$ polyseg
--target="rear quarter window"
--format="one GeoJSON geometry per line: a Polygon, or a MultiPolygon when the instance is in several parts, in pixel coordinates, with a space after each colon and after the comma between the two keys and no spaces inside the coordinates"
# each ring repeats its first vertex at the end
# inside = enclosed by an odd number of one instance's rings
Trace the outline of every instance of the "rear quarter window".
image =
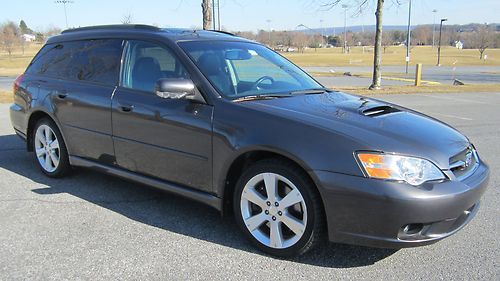
{"type": "Polygon", "coordinates": [[[28,68],[27,73],[29,73],[70,80],[74,80],[95,82],[108,85],[116,85],[118,81],[121,55],[122,51],[122,40],[116,39],[101,39],[99,40],[90,40],[66,42],[46,45],[42,49],[32,62],[28,68]]]}

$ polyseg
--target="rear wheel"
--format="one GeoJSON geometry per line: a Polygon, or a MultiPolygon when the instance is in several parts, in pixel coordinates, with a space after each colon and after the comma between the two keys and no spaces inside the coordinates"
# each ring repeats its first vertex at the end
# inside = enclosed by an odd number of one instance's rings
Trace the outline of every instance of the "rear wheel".
{"type": "Polygon", "coordinates": [[[50,177],[63,177],[70,169],[69,160],[67,150],[62,136],[54,122],[47,118],[42,118],[37,122],[33,131],[32,139],[35,161],[43,173],[50,177]]]}
{"type": "Polygon", "coordinates": [[[234,196],[234,208],[237,221],[246,236],[263,251],[276,256],[288,257],[302,254],[314,246],[322,238],[323,228],[323,215],[320,198],[315,187],[302,170],[287,162],[278,160],[264,160],[256,163],[246,170],[238,181],[234,196]]]}

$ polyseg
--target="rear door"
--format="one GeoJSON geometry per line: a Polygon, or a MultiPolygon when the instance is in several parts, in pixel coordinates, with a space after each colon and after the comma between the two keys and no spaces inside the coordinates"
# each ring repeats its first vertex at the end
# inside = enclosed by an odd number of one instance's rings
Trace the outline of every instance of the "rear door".
{"type": "Polygon", "coordinates": [[[132,40],[126,44],[122,75],[122,85],[118,87],[113,97],[112,108],[113,135],[116,157],[118,165],[128,170],[186,186],[211,192],[212,158],[212,117],[213,109],[211,105],[196,103],[183,99],[167,99],[159,97],[154,94],[155,82],[161,78],[189,78],[189,74],[174,53],[167,48],[156,43],[132,40]]]}
{"type": "Polygon", "coordinates": [[[54,109],[54,113],[60,123],[70,154],[110,164],[114,163],[114,154],[112,138],[111,113],[111,97],[118,82],[121,55],[122,51],[122,40],[116,39],[101,39],[56,43],[48,46],[41,58],[30,67],[30,71],[40,77],[38,84],[40,88],[40,96],[46,95],[54,109]]]}

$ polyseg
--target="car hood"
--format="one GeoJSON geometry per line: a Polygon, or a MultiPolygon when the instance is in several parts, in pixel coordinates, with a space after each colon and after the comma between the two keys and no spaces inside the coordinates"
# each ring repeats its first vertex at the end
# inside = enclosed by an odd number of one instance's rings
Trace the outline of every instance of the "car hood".
{"type": "Polygon", "coordinates": [[[448,169],[450,158],[467,148],[470,144],[466,137],[450,126],[433,118],[403,107],[373,99],[355,96],[338,92],[332,92],[323,94],[306,95],[266,100],[257,100],[242,102],[245,106],[321,128],[328,132],[339,134],[354,140],[359,147],[353,147],[354,150],[372,150],[421,157],[431,160],[442,169],[448,169]]]}

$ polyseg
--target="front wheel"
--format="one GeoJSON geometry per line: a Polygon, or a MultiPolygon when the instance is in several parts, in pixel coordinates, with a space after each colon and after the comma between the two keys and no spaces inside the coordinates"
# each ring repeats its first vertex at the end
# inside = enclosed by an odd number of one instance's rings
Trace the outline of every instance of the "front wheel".
{"type": "Polygon", "coordinates": [[[258,248],[272,255],[284,257],[296,256],[304,253],[316,245],[321,240],[324,230],[322,205],[317,190],[302,170],[288,162],[271,159],[257,162],[244,172],[237,184],[233,200],[236,219],[241,228],[246,235],[258,248]]]}
{"type": "Polygon", "coordinates": [[[35,162],[44,174],[50,177],[63,177],[70,169],[68,154],[62,135],[53,121],[47,118],[43,118],[37,122],[33,131],[32,139],[35,162]]]}

